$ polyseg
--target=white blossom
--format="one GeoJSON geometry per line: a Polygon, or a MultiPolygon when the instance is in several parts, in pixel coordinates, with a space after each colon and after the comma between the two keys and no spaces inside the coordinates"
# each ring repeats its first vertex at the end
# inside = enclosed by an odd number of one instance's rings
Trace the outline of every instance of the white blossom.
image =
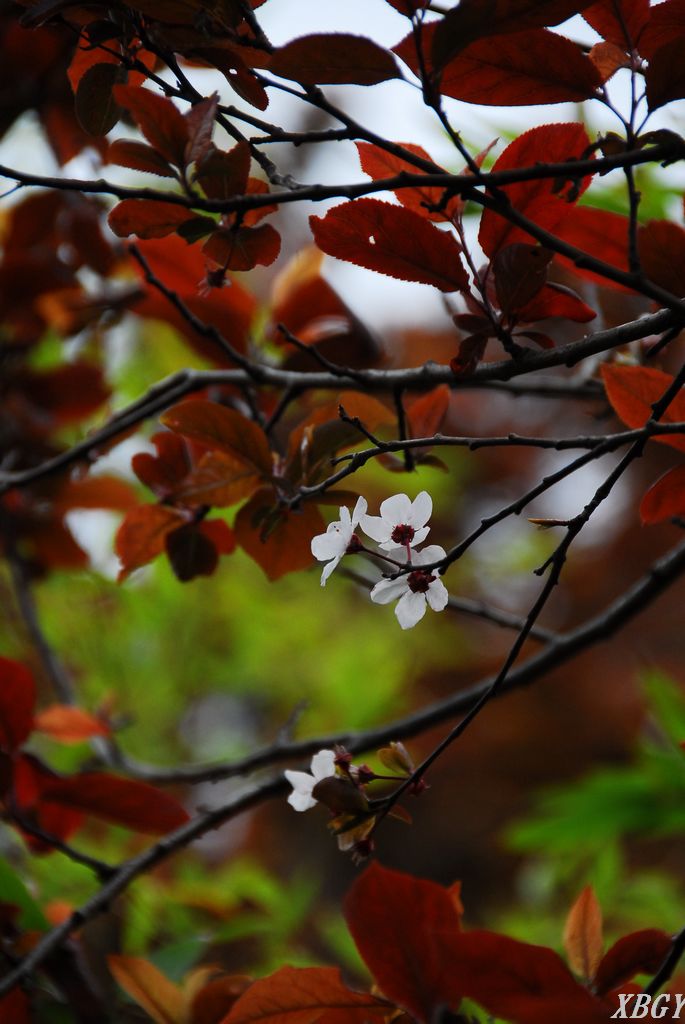
{"type": "Polygon", "coordinates": [[[311,774],[304,772],[288,770],[284,773],[287,780],[294,789],[288,798],[288,803],[297,811],[305,811],[315,806],[317,802],[312,795],[312,791],[317,783],[336,774],[335,760],[336,756],[334,751],[329,749],[323,749],[313,756],[311,762],[311,774]]]}
{"type": "Polygon", "coordinates": [[[370,595],[375,603],[386,604],[399,599],[394,612],[403,630],[411,628],[421,620],[428,604],[434,611],[442,611],[448,603],[448,592],[438,575],[422,569],[419,567],[441,560],[446,554],[444,549],[437,545],[431,545],[420,551],[412,552],[412,561],[413,571],[393,579],[384,579],[375,585],[370,595]]]}
{"type": "Polygon", "coordinates": [[[315,536],[311,542],[311,552],[317,560],[326,562],[321,575],[321,585],[325,586],[328,578],[347,551],[354,534],[355,529],[366,512],[367,506],[366,499],[359,496],[351,516],[349,510],[345,507],[339,507],[340,520],[329,524],[326,533],[315,536]]]}
{"type": "Polygon", "coordinates": [[[383,501],[380,507],[380,516],[361,515],[361,525],[365,533],[379,543],[381,550],[388,551],[401,547],[406,550],[422,543],[428,535],[430,529],[426,524],[432,513],[432,499],[426,491],[421,491],[412,503],[406,494],[397,494],[383,501]]]}

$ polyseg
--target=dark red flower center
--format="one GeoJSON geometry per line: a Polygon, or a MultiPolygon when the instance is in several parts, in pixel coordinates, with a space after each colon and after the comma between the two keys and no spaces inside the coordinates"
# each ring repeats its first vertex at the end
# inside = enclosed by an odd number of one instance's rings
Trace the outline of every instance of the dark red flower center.
{"type": "Polygon", "coordinates": [[[406,545],[411,543],[415,535],[415,531],[412,526],[405,524],[400,524],[395,526],[391,535],[391,540],[398,545],[406,545]]]}
{"type": "Polygon", "coordinates": [[[415,570],[409,574],[407,582],[410,590],[414,593],[426,593],[431,583],[436,577],[432,575],[427,571],[423,570],[415,570]]]}

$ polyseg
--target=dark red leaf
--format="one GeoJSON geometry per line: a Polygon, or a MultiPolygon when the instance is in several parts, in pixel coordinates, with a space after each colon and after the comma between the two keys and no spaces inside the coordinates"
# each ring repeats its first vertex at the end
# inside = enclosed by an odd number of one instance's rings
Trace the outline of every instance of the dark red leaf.
{"type": "Polygon", "coordinates": [[[23,744],[32,731],[34,710],[36,696],[35,683],[31,672],[19,662],[0,657],[0,748],[7,753],[11,753],[23,744]]]}
{"type": "Polygon", "coordinates": [[[41,801],[62,806],[92,815],[102,820],[147,834],[162,834],[182,826],[190,818],[183,807],[171,796],[147,783],[115,776],[101,772],[88,772],[64,778],[56,777],[43,785],[41,801]]]}
{"type": "MultiPolygon", "coordinates": [[[[401,204],[429,220],[436,222],[449,222],[454,215],[462,209],[463,201],[460,196],[451,197],[440,212],[428,208],[440,205],[444,195],[444,189],[420,185],[413,188],[398,188],[394,193],[401,204]]],[[[362,170],[374,180],[392,177],[404,172],[414,174],[421,173],[421,169],[407,161],[371,143],[356,142],[362,170]]],[[[397,144],[429,163],[433,163],[431,156],[421,147],[407,142],[397,144]]]]}
{"type": "Polygon", "coordinates": [[[632,933],[621,938],[608,950],[599,965],[595,979],[595,990],[601,996],[629,981],[636,975],[641,973],[654,974],[659,968],[672,947],[672,938],[664,932],[654,929],[647,929],[632,933]]]}
{"type": "Polygon", "coordinates": [[[306,503],[297,511],[278,509],[273,490],[269,488],[258,491],[238,512],[234,527],[237,543],[258,563],[270,580],[275,580],[289,572],[306,568],[314,562],[310,546],[312,537],[325,531],[326,526],[315,504],[306,503]]]}
{"type": "Polygon", "coordinates": [[[179,581],[187,582],[200,575],[208,576],[213,574],[218,564],[218,552],[212,540],[199,527],[197,523],[188,523],[165,534],[165,549],[174,574],[179,581]]]}
{"type": "Polygon", "coordinates": [[[212,147],[211,139],[218,107],[218,95],[215,91],[211,96],[200,101],[193,105],[185,116],[188,133],[188,140],[185,153],[186,164],[196,163],[202,160],[212,147]]]}
{"type": "Polygon", "coordinates": [[[198,464],[171,492],[174,501],[189,505],[209,505],[217,507],[228,507],[245,498],[250,496],[263,480],[261,474],[256,472],[253,464],[224,451],[209,451],[204,453],[198,464]]]}
{"type": "Polygon", "coordinates": [[[108,63],[118,67],[121,63],[116,54],[108,52],[104,49],[90,44],[88,34],[88,25],[81,32],[77,46],[67,70],[67,74],[73,93],[77,94],[80,82],[84,75],[95,65],[108,63]]]}
{"type": "Polygon", "coordinates": [[[603,38],[628,52],[638,48],[640,36],[650,17],[650,7],[649,0],[602,0],[583,11],[583,17],[603,38]]]}
{"type": "Polygon", "coordinates": [[[547,282],[534,298],[518,311],[518,319],[522,322],[530,323],[550,318],[561,318],[583,323],[590,321],[597,316],[596,312],[569,288],[554,282],[547,282]]]}
{"type": "Polygon", "coordinates": [[[204,520],[199,524],[199,529],[205,536],[211,540],[219,554],[230,554],[235,550],[236,546],[235,534],[225,521],[218,519],[204,520]]]}
{"type": "Polygon", "coordinates": [[[251,161],[251,155],[248,143],[242,141],[228,151],[222,151],[212,146],[197,167],[197,181],[209,198],[222,200],[246,193],[251,161]]]}
{"type": "MultiPolygon", "coordinates": [[[[608,365],[600,367],[608,399],[619,418],[630,428],[641,428],[652,415],[652,405],[660,399],[673,382],[673,377],[652,367],[608,365]]],[[[685,422],[685,395],[681,390],[661,418],[663,422],[685,422]]],[[[656,441],[685,452],[685,436],[671,435],[655,436],[656,441]]]]}
{"type": "Polygon", "coordinates": [[[430,437],[441,429],[450,404],[450,391],[447,385],[442,385],[407,403],[406,410],[412,437],[430,437]]]}
{"type": "Polygon", "coordinates": [[[368,38],[344,33],[321,33],[298,38],[277,49],[271,59],[269,67],[274,74],[306,84],[346,84],[369,85],[400,77],[399,71],[392,54],[368,38]]]}
{"type": "Polygon", "coordinates": [[[668,471],[653,484],[644,495],[640,505],[640,513],[641,521],[645,524],[656,524],[672,517],[680,517],[685,516],[685,466],[679,466],[668,471]]]}
{"type": "Polygon", "coordinates": [[[682,59],[685,51],[685,36],[680,36],[663,45],[653,54],[645,73],[647,102],[650,112],[668,103],[685,97],[685,64],[682,59]]]}
{"type": "MultiPolygon", "coordinates": [[[[629,271],[628,250],[628,240],[629,222],[626,216],[587,206],[574,208],[572,215],[567,217],[555,227],[555,233],[568,243],[622,271],[629,271]]],[[[622,285],[609,280],[594,272],[578,266],[566,256],[557,256],[558,260],[572,269],[579,275],[611,288],[623,291],[629,290],[622,285]]]]}
{"type": "Polygon", "coordinates": [[[312,216],[309,221],[317,245],[326,253],[398,279],[433,285],[445,293],[466,288],[468,281],[461,257],[461,247],[452,235],[441,231],[422,217],[410,210],[374,199],[366,198],[335,206],[323,218],[312,216]]]}
{"type": "Polygon", "coordinates": [[[182,512],[170,507],[159,505],[142,505],[128,512],[117,532],[114,545],[115,551],[121,562],[121,567],[118,577],[119,582],[123,581],[132,571],[150,562],[164,550],[166,534],[184,524],[186,520],[182,512]]]}
{"type": "Polygon", "coordinates": [[[175,232],[179,226],[194,219],[196,215],[181,205],[160,201],[152,200],[126,199],[117,204],[109,214],[108,223],[113,232],[121,238],[134,234],[143,239],[152,239],[164,237],[175,232]]]}
{"type": "Polygon", "coordinates": [[[679,297],[685,295],[685,229],[675,222],[663,220],[652,220],[638,230],[638,251],[642,269],[652,281],[679,297]]]}
{"type": "Polygon", "coordinates": [[[213,450],[223,451],[247,464],[256,474],[268,477],[272,474],[272,457],[268,441],[261,427],[238,412],[214,402],[199,399],[180,403],[165,412],[160,418],[162,423],[170,429],[202,444],[213,450]]]}
{"type": "Polygon", "coordinates": [[[72,509],[110,509],[125,512],[137,504],[136,494],[130,484],[120,478],[106,475],[92,476],[66,480],[59,486],[52,503],[54,510],[62,514],[72,509]]]}
{"type": "Polygon", "coordinates": [[[44,370],[27,370],[18,374],[15,380],[26,392],[31,402],[40,410],[42,418],[51,417],[54,425],[67,424],[75,420],[79,420],[95,411],[106,401],[110,394],[102,369],[98,366],[82,361],[75,361],[44,370]]]}
{"type": "Polygon", "coordinates": [[[10,1024],[33,1024],[34,1019],[31,1010],[31,1006],[28,995],[19,987],[16,987],[5,995],[0,998],[0,1020],[5,1020],[10,1024]]]}
{"type": "Polygon", "coordinates": [[[498,250],[492,263],[497,298],[500,308],[504,314],[510,317],[518,313],[538,295],[546,281],[549,265],[554,253],[539,246],[525,243],[514,243],[498,250]]]}
{"type": "Polygon", "coordinates": [[[482,358],[490,335],[490,331],[482,331],[465,337],[460,341],[457,355],[450,360],[450,366],[455,376],[466,376],[472,373],[482,358]]]}
{"type": "Polygon", "coordinates": [[[114,96],[119,105],[131,113],[143,134],[151,145],[155,149],[170,163],[180,168],[185,166],[186,149],[189,139],[189,129],[188,122],[170,99],[141,87],[118,85],[114,91],[114,96]]]}
{"type": "MultiPolygon", "coordinates": [[[[19,815],[48,835],[66,841],[83,823],[83,813],[79,810],[43,801],[44,790],[58,777],[37,758],[32,755],[23,754],[16,757],[14,764],[14,797],[19,815]]],[[[27,844],[34,853],[42,854],[50,852],[53,848],[48,840],[44,840],[27,831],[22,833],[27,844]]]]}
{"type": "Polygon", "coordinates": [[[650,8],[650,19],[641,34],[639,42],[639,51],[641,55],[651,61],[659,49],[669,43],[685,35],[685,0],[668,0],[650,8]]]}
{"type": "Polygon", "coordinates": [[[157,450],[157,456],[146,452],[133,455],[131,466],[138,479],[152,490],[159,498],[167,498],[183,481],[191,467],[188,451],[185,441],[177,435],[168,431],[155,433],[151,439],[157,450]]]}
{"type": "Polygon", "coordinates": [[[479,40],[461,52],[442,71],[441,90],[444,95],[475,104],[505,106],[578,102],[593,96],[601,81],[597,68],[576,43],[544,29],[533,30],[479,40]]]}
{"type": "Polygon", "coordinates": [[[520,338],[524,337],[532,341],[540,347],[544,349],[551,349],[555,347],[555,341],[546,334],[536,331],[527,330],[516,333],[515,337],[520,338]]]}
{"type": "Polygon", "coordinates": [[[432,62],[437,70],[442,68],[459,52],[476,40],[495,35],[507,33],[517,34],[523,30],[557,25],[589,5],[581,0],[521,0],[490,0],[485,4],[480,0],[461,0],[458,6],[451,10],[439,23],[432,45],[432,62]]]}
{"type": "Polygon", "coordinates": [[[221,267],[235,271],[246,271],[252,269],[257,265],[270,265],[279,255],[281,242],[279,233],[268,223],[254,227],[242,227],[234,229],[219,229],[213,232],[203,246],[203,253],[221,267]]]}
{"type": "Polygon", "coordinates": [[[432,1021],[439,1007],[456,1009],[463,993],[455,968],[455,949],[460,927],[459,918],[448,890],[433,882],[417,879],[374,863],[355,881],[345,900],[345,916],[358,949],[384,995],[424,1022],[432,1021]]]}
{"type": "Polygon", "coordinates": [[[113,163],[133,169],[166,177],[175,177],[173,170],[168,163],[157,151],[147,144],[131,140],[118,140],[109,145],[107,152],[107,163],[113,163]]]}
{"type": "Polygon", "coordinates": [[[295,968],[285,966],[268,977],[256,981],[241,995],[221,1024],[308,1024],[325,1021],[329,1024],[364,1024],[368,1022],[382,1022],[394,1009],[385,1002],[372,995],[353,991],[343,984],[338,968],[326,967],[295,968]]]}
{"type": "Polygon", "coordinates": [[[121,115],[121,107],[115,98],[114,91],[124,79],[126,72],[118,63],[104,63],[100,62],[89,68],[80,78],[75,98],[75,112],[79,123],[85,132],[93,136],[102,136],[112,129],[121,115]]]}
{"type": "MultiPolygon", "coordinates": [[[[539,162],[560,162],[580,158],[591,143],[583,125],[572,123],[541,125],[522,134],[507,147],[495,163],[493,171],[532,166],[539,162]]],[[[503,189],[515,209],[545,229],[555,231],[563,221],[568,219],[573,207],[554,190],[553,181],[539,179],[507,186],[503,189]]],[[[485,253],[491,257],[506,244],[521,241],[530,242],[530,236],[520,228],[514,226],[493,211],[485,209],[483,213],[479,234],[479,241],[485,253]]],[[[578,182],[578,194],[582,194],[590,182],[590,175],[578,182]]]]}

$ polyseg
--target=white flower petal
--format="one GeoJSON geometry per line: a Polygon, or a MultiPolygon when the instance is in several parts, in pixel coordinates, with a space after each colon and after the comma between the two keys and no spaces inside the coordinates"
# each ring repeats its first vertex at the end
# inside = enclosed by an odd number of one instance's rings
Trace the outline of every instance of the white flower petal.
{"type": "Polygon", "coordinates": [[[409,517],[406,521],[417,530],[425,525],[431,516],[433,505],[431,496],[426,491],[422,491],[417,496],[411,505],[409,517]]]}
{"type": "Polygon", "coordinates": [[[351,530],[352,523],[349,511],[346,506],[339,507],[340,519],[340,525],[343,531],[349,529],[351,530]]]}
{"type": "Polygon", "coordinates": [[[425,539],[430,531],[430,527],[425,526],[415,531],[414,539],[410,542],[412,547],[416,546],[422,543],[425,539]]]}
{"type": "Polygon", "coordinates": [[[314,780],[318,781],[335,775],[335,755],[334,751],[327,749],[323,749],[313,756],[311,762],[311,769],[314,780]]]}
{"type": "Polygon", "coordinates": [[[322,571],[321,580],[321,586],[325,586],[328,579],[339,563],[342,556],[338,556],[327,562],[322,571]]]}
{"type": "Polygon", "coordinates": [[[336,524],[331,524],[327,532],[313,537],[310,545],[313,556],[321,561],[325,561],[331,558],[342,555],[346,549],[348,542],[338,528],[331,528],[336,524]]]}
{"type": "Polygon", "coordinates": [[[380,581],[375,585],[370,594],[371,600],[376,603],[383,604],[387,604],[400,597],[408,590],[407,576],[402,576],[395,580],[384,579],[380,581]]]}
{"type": "Polygon", "coordinates": [[[443,559],[446,555],[445,549],[438,545],[429,545],[420,551],[412,551],[412,563],[417,566],[429,564],[443,559]]]}
{"type": "Polygon", "coordinates": [[[440,579],[436,579],[431,582],[425,595],[428,605],[436,612],[443,610],[447,605],[449,596],[446,588],[440,579]]]}
{"type": "Polygon", "coordinates": [[[310,795],[294,790],[288,798],[288,802],[296,811],[301,812],[307,811],[316,805],[317,801],[310,795]]]}
{"type": "Polygon", "coordinates": [[[392,532],[393,527],[381,517],[367,515],[363,514],[360,519],[360,524],[363,531],[371,538],[379,543],[388,541],[392,532]]]}
{"type": "Polygon", "coordinates": [[[368,505],[366,500],[364,497],[360,496],[357,500],[353,510],[351,520],[353,528],[354,527],[359,524],[361,517],[366,513],[368,505]]]}
{"type": "Polygon", "coordinates": [[[380,509],[381,517],[391,524],[391,530],[396,525],[408,523],[411,510],[411,504],[410,500],[406,494],[398,494],[388,498],[381,503],[380,509]]]}
{"type": "Polygon", "coordinates": [[[421,593],[415,593],[409,590],[399,601],[395,609],[395,614],[403,630],[404,629],[412,628],[425,616],[426,606],[425,594],[421,593]]]}

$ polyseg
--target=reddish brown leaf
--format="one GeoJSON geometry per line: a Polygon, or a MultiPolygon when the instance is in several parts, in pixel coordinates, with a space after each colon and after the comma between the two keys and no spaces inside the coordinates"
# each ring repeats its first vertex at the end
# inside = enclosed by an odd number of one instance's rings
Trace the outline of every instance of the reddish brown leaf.
{"type": "Polygon", "coordinates": [[[339,969],[327,967],[295,968],[285,966],[268,977],[254,982],[236,1002],[221,1024],[256,1024],[261,1021],[276,1024],[313,1024],[324,1019],[331,1024],[364,1024],[368,1021],[381,1022],[394,1009],[373,995],[352,991],[342,981],[339,969]]]}
{"type": "Polygon", "coordinates": [[[659,968],[672,947],[672,938],[664,932],[653,928],[632,933],[619,939],[607,952],[599,965],[595,979],[595,990],[601,996],[631,980],[635,975],[643,973],[654,974],[659,968]]]}
{"type": "Polygon", "coordinates": [[[321,33],[298,38],[277,49],[271,59],[269,67],[272,72],[280,77],[292,79],[307,85],[326,84],[346,84],[369,85],[400,77],[398,69],[392,54],[368,38],[344,33],[321,33]]]}
{"type": "Polygon", "coordinates": [[[109,397],[110,391],[101,368],[85,361],[79,361],[61,365],[45,370],[29,370],[22,372],[15,377],[15,382],[24,389],[30,400],[40,411],[43,418],[47,416],[52,417],[54,425],[63,425],[83,418],[98,409],[109,397]]]}
{"type": "Polygon", "coordinates": [[[628,52],[637,49],[640,36],[650,17],[650,7],[649,0],[601,0],[583,11],[583,17],[604,39],[628,52]]]}
{"type": "Polygon", "coordinates": [[[185,1024],[185,1010],[182,990],[168,980],[155,966],[145,959],[129,956],[109,954],[107,958],[109,969],[119,985],[158,1024],[185,1024]]]}
{"type": "Polygon", "coordinates": [[[205,536],[211,540],[219,554],[230,554],[235,550],[236,546],[235,534],[226,522],[220,519],[203,520],[199,525],[199,529],[205,536]]]}
{"type": "Polygon", "coordinates": [[[668,103],[685,97],[685,65],[682,60],[685,39],[681,36],[671,40],[656,50],[649,62],[645,75],[647,102],[650,112],[668,103]]]}
{"type": "Polygon", "coordinates": [[[163,834],[179,827],[188,820],[188,814],[176,800],[164,792],[147,783],[136,780],[122,778],[101,772],[88,772],[61,778],[57,776],[42,786],[41,802],[55,804],[89,814],[105,821],[147,834],[163,834]]]}
{"type": "MultiPolygon", "coordinates": [[[[628,250],[628,218],[623,215],[586,206],[574,208],[572,215],[565,218],[563,222],[555,227],[555,233],[568,243],[622,271],[629,271],[628,250]]],[[[622,285],[614,282],[590,270],[577,266],[568,257],[558,256],[557,259],[580,275],[610,288],[624,291],[628,290],[622,285]]]]}
{"type": "Polygon", "coordinates": [[[455,376],[465,376],[471,374],[482,358],[490,335],[489,330],[485,330],[466,336],[460,341],[457,355],[450,360],[450,366],[455,376]]]}
{"type": "Polygon", "coordinates": [[[278,233],[269,223],[255,227],[242,227],[234,229],[221,229],[214,231],[203,245],[203,253],[220,266],[233,271],[246,271],[252,269],[257,265],[270,265],[279,256],[281,241],[278,233]]]}
{"type": "Polygon", "coordinates": [[[107,151],[107,163],[113,163],[133,169],[166,177],[175,177],[174,172],[170,165],[155,149],[148,145],[134,140],[118,140],[110,144],[107,151]]]}
{"type": "Polygon", "coordinates": [[[268,441],[261,427],[241,414],[218,403],[202,399],[186,401],[174,406],[159,418],[165,426],[214,450],[221,451],[244,462],[259,475],[270,477],[272,470],[272,457],[268,441]]]}
{"type": "Polygon", "coordinates": [[[566,920],[564,930],[564,946],[569,964],[573,971],[587,982],[592,980],[602,957],[603,947],[603,931],[601,907],[591,886],[586,886],[573,905],[566,920]]]}
{"type": "Polygon", "coordinates": [[[86,509],[91,508],[127,511],[138,503],[132,486],[122,479],[105,475],[100,476],[90,476],[79,479],[65,480],[53,499],[53,509],[61,514],[71,509],[86,509]]]}
{"type": "Polygon", "coordinates": [[[35,700],[36,696],[35,683],[31,672],[20,663],[0,656],[0,748],[9,754],[22,745],[32,731],[35,700]]]}
{"type": "Polygon", "coordinates": [[[335,206],[323,218],[312,216],[309,221],[317,246],[328,254],[398,279],[433,285],[445,293],[466,288],[468,281],[461,257],[461,247],[452,235],[441,231],[422,217],[410,210],[374,199],[366,198],[335,206]]]}
{"type": "Polygon", "coordinates": [[[449,892],[434,882],[414,878],[374,863],[355,881],[345,900],[345,916],[358,949],[384,995],[422,1021],[429,1022],[439,1007],[457,1008],[463,994],[455,969],[455,944],[460,928],[459,919],[449,892]]]}
{"type": "Polygon", "coordinates": [[[114,91],[114,96],[119,105],[131,113],[148,142],[170,163],[178,167],[185,167],[186,146],[189,140],[189,129],[188,122],[170,99],[141,87],[118,85],[114,91]]]}
{"type": "MultiPolygon", "coordinates": [[[[608,399],[619,418],[630,428],[641,428],[652,415],[652,405],[660,400],[667,389],[673,382],[673,378],[667,374],[654,368],[634,366],[602,365],[601,371],[608,399]]],[[[661,419],[664,423],[685,421],[685,396],[681,391],[671,403],[661,419]]],[[[673,435],[664,435],[653,439],[685,452],[685,436],[673,435]]]]}
{"type": "Polygon", "coordinates": [[[157,450],[157,456],[146,452],[134,455],[131,464],[132,468],[139,480],[151,489],[159,498],[167,498],[183,482],[191,467],[187,446],[183,438],[168,431],[155,433],[151,439],[157,450]]]}
{"type": "Polygon", "coordinates": [[[259,485],[262,478],[248,462],[222,451],[209,451],[202,456],[198,464],[173,491],[173,500],[192,505],[210,505],[216,507],[228,507],[249,496],[259,485]]]}
{"type": "Polygon", "coordinates": [[[641,34],[639,42],[639,51],[641,55],[651,61],[658,50],[667,44],[685,35],[685,0],[665,0],[667,1],[651,7],[649,20],[641,34]]]}
{"type": "MultiPolygon", "coordinates": [[[[591,142],[584,128],[581,124],[568,123],[543,125],[523,133],[506,148],[494,165],[493,171],[530,166],[538,162],[560,162],[580,158],[591,142]]],[[[570,219],[571,205],[555,191],[553,181],[534,180],[511,185],[503,188],[514,208],[545,229],[555,231],[565,219],[570,219]]],[[[479,241],[484,251],[491,257],[506,244],[522,241],[531,242],[528,234],[510,223],[493,211],[485,209],[483,213],[479,234],[479,241]]],[[[590,175],[578,183],[578,195],[590,184],[590,175]]]]}
{"type": "Polygon", "coordinates": [[[603,41],[592,46],[588,55],[596,68],[603,84],[619,69],[630,65],[630,60],[623,49],[610,42],[603,41]]]}
{"type": "Polygon", "coordinates": [[[88,135],[99,136],[105,135],[117,122],[121,114],[121,108],[114,96],[114,90],[125,78],[125,69],[117,63],[106,63],[100,62],[87,69],[79,80],[74,107],[79,124],[88,135]]]}
{"type": "Polygon", "coordinates": [[[523,243],[515,243],[501,248],[496,254],[492,263],[497,299],[501,310],[508,316],[520,313],[521,309],[534,300],[546,282],[549,264],[554,254],[540,246],[523,243]]]}
{"type": "Polygon", "coordinates": [[[450,391],[447,385],[442,385],[407,403],[406,411],[411,431],[411,436],[416,438],[432,436],[441,429],[450,404],[450,391]]]}
{"type": "MultiPolygon", "coordinates": [[[[216,971],[211,968],[198,968],[191,976],[194,983],[200,971],[212,971],[208,980],[195,990],[195,994],[190,996],[190,1003],[188,1016],[189,1024],[220,1024],[237,1000],[253,982],[249,977],[241,975],[216,975],[216,971]]],[[[187,992],[189,986],[186,984],[185,988],[187,992]]]]}
{"type": "Polygon", "coordinates": [[[601,81],[596,67],[576,43],[544,29],[533,29],[529,31],[483,39],[473,43],[444,67],[440,88],[444,95],[475,104],[505,106],[578,102],[593,96],[601,81]]]}
{"type": "Polygon", "coordinates": [[[188,133],[188,139],[185,152],[185,160],[187,164],[200,162],[213,147],[211,141],[219,100],[217,92],[194,104],[185,115],[188,133]]]}
{"type": "Polygon", "coordinates": [[[34,1020],[31,1010],[31,1006],[28,995],[19,987],[16,987],[5,995],[0,998],[0,1020],[5,1020],[10,1024],[33,1024],[34,1020]]]}
{"type": "Polygon", "coordinates": [[[306,503],[297,511],[282,510],[277,507],[273,489],[261,489],[239,510],[235,523],[236,542],[258,563],[270,580],[275,580],[289,572],[306,568],[313,563],[310,544],[312,537],[325,531],[326,525],[314,503],[306,503]]]}
{"type": "MultiPolygon", "coordinates": [[[[444,189],[420,185],[413,188],[398,188],[394,193],[402,205],[428,219],[435,222],[449,222],[452,216],[460,210],[464,201],[458,196],[451,198],[440,212],[427,208],[438,206],[444,197],[444,189]]],[[[379,180],[395,176],[401,173],[421,174],[421,168],[371,143],[356,142],[362,170],[374,180],[379,180]]],[[[427,162],[433,163],[432,158],[422,147],[405,142],[397,144],[427,162]]],[[[436,172],[441,169],[436,164],[436,172]]]]}
{"type": "Polygon", "coordinates": [[[197,523],[189,523],[165,534],[165,548],[173,573],[180,582],[187,582],[201,575],[209,576],[213,574],[218,564],[218,553],[212,540],[199,527],[197,523]]]}
{"type": "Polygon", "coordinates": [[[679,466],[668,471],[653,484],[644,495],[640,505],[640,513],[641,521],[645,524],[655,524],[671,518],[685,516],[685,467],[679,466]]]}
{"type": "Polygon", "coordinates": [[[82,31],[77,45],[67,71],[67,76],[73,92],[76,96],[81,78],[95,65],[108,63],[117,66],[121,63],[115,53],[111,53],[104,49],[90,44],[88,36],[88,25],[82,31]]]}
{"type": "MultiPolygon", "coordinates": [[[[47,834],[62,840],[68,839],[83,823],[84,817],[80,810],[45,802],[43,798],[45,789],[57,778],[39,759],[31,755],[22,754],[15,758],[13,775],[14,795],[20,815],[26,818],[47,834]]],[[[43,854],[51,851],[53,847],[49,842],[27,832],[23,833],[26,843],[33,852],[43,854]]]]}
{"type": "Polygon", "coordinates": [[[589,4],[572,0],[491,0],[486,5],[480,0],[461,0],[458,6],[453,9],[441,20],[432,45],[432,62],[437,69],[443,67],[458,53],[475,40],[505,33],[518,33],[526,29],[538,28],[559,24],[589,4]]]}
{"type": "Polygon", "coordinates": [[[164,550],[166,534],[177,528],[185,522],[185,516],[176,509],[160,505],[142,505],[128,512],[116,534],[114,548],[122,564],[118,577],[120,583],[134,570],[150,562],[164,550]]]}
{"type": "Polygon", "coordinates": [[[663,220],[652,220],[638,230],[638,253],[643,270],[652,281],[679,297],[685,295],[685,229],[675,222],[663,220]]]}
{"type": "Polygon", "coordinates": [[[241,142],[226,152],[211,146],[197,168],[197,181],[209,198],[222,200],[246,193],[251,161],[250,149],[248,142],[241,142]]]}
{"type": "Polygon", "coordinates": [[[535,297],[518,311],[518,319],[522,322],[531,323],[550,318],[560,318],[582,323],[588,322],[597,316],[595,311],[570,289],[554,282],[547,282],[535,297]]]}
{"type": "Polygon", "coordinates": [[[175,232],[180,225],[195,219],[196,215],[181,205],[160,201],[126,199],[117,204],[109,214],[108,223],[113,232],[121,238],[134,234],[143,239],[152,239],[164,237],[175,232]]]}
{"type": "Polygon", "coordinates": [[[81,709],[66,705],[52,705],[35,715],[34,728],[55,740],[67,744],[78,743],[95,736],[106,736],[110,734],[111,730],[107,723],[81,709]]]}

